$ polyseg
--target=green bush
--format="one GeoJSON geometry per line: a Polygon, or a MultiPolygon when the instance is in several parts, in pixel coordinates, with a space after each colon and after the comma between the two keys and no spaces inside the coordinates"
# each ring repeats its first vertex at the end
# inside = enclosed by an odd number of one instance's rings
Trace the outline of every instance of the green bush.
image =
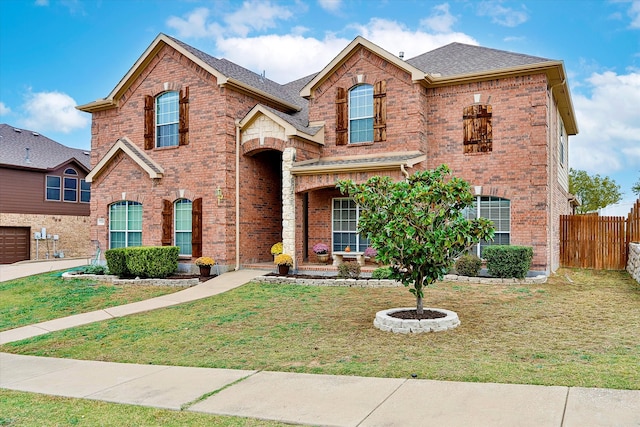
{"type": "Polygon", "coordinates": [[[83,267],[82,270],[83,273],[87,274],[104,275],[109,273],[108,269],[106,266],[100,265],[89,265],[83,267]]]}
{"type": "Polygon", "coordinates": [[[108,270],[113,274],[122,277],[130,276],[131,275],[127,268],[126,261],[126,252],[127,248],[117,248],[113,249],[110,249],[105,252],[105,256],[107,263],[108,270]]]}
{"type": "Polygon", "coordinates": [[[391,277],[392,271],[390,267],[382,267],[375,269],[372,273],[372,278],[375,279],[390,279],[391,277]]]}
{"type": "Polygon", "coordinates": [[[361,267],[359,263],[351,261],[341,263],[338,267],[338,278],[346,278],[357,279],[360,275],[361,271],[361,267]]]}
{"type": "Polygon", "coordinates": [[[160,247],[133,247],[112,249],[105,252],[108,267],[110,272],[121,277],[163,278],[177,271],[179,248],[176,246],[162,246],[160,247]]]}
{"type": "Polygon", "coordinates": [[[158,247],[136,247],[128,248],[126,260],[127,268],[132,275],[143,278],[163,278],[178,270],[178,262],[179,248],[176,246],[160,246],[158,247]]]}
{"type": "Polygon", "coordinates": [[[456,260],[455,267],[457,274],[463,276],[473,277],[477,277],[482,266],[482,262],[480,258],[473,254],[465,254],[460,257],[456,260]]]}
{"type": "Polygon", "coordinates": [[[483,256],[487,262],[487,268],[490,275],[495,277],[506,278],[524,278],[529,270],[533,254],[533,247],[498,245],[484,247],[483,256]]]}

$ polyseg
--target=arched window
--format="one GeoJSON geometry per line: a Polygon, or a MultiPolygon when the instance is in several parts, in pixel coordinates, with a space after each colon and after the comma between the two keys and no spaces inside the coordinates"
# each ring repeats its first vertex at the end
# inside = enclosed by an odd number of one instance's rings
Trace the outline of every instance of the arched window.
{"type": "Polygon", "coordinates": [[[349,92],[349,143],[373,142],[373,85],[363,84],[352,88],[349,92]]]}
{"type": "Polygon", "coordinates": [[[131,201],[120,201],[110,205],[109,214],[109,248],[115,248],[135,246],[142,246],[142,204],[131,201]]]}
{"type": "Polygon", "coordinates": [[[179,255],[192,255],[192,201],[187,199],[179,199],[174,204],[174,244],[180,248],[179,255]]]}
{"type": "Polygon", "coordinates": [[[156,98],[156,147],[178,146],[179,142],[179,99],[178,92],[173,91],[162,94],[156,98]]]}
{"type": "Polygon", "coordinates": [[[63,200],[66,202],[78,202],[78,179],[77,177],[78,173],[72,168],[66,168],[64,172],[65,176],[63,178],[63,200]]]}
{"type": "Polygon", "coordinates": [[[493,241],[482,241],[478,244],[474,246],[473,251],[477,256],[482,257],[482,252],[484,247],[492,245],[510,245],[510,200],[497,197],[487,196],[477,196],[472,206],[465,209],[465,216],[467,219],[486,218],[492,221],[495,228],[495,235],[493,241]]]}

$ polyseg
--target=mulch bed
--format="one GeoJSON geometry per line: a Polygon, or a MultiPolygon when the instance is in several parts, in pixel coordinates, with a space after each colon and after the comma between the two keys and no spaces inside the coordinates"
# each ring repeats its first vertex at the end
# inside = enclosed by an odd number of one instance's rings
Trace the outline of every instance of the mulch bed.
{"type": "Polygon", "coordinates": [[[438,311],[428,310],[423,310],[423,315],[418,315],[416,310],[405,310],[386,314],[389,316],[396,318],[408,320],[413,319],[417,320],[432,319],[436,319],[446,317],[446,314],[438,311]]]}
{"type": "Polygon", "coordinates": [[[283,275],[276,273],[269,273],[264,276],[281,277],[287,277],[299,279],[336,279],[337,275],[320,275],[298,274],[291,274],[283,275]]]}

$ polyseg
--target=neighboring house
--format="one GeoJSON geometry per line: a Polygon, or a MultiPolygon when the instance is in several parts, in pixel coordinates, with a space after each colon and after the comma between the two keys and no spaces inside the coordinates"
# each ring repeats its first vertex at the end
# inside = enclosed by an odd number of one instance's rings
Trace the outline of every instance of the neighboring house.
{"type": "Polygon", "coordinates": [[[363,252],[368,242],[356,233],[358,205],[335,189],[337,179],[350,178],[360,182],[382,173],[399,180],[412,171],[448,164],[455,174],[471,183],[477,202],[467,215],[488,217],[497,224],[495,243],[533,246],[533,270],[551,272],[559,265],[559,215],[571,213],[568,189],[568,136],[578,133],[563,62],[458,43],[453,43],[405,61],[359,36],[319,73],[282,85],[224,59],[217,59],[167,35],[160,34],[107,97],[77,108],[92,113],[92,170],[86,180],[92,183],[92,234],[104,248],[138,245],[179,245],[184,264],[201,255],[216,257],[222,271],[272,259],[269,248],[279,240],[298,265],[316,260],[310,248],[317,242],[326,242],[334,253],[349,246],[353,253],[363,252]]]}
{"type": "Polygon", "coordinates": [[[36,132],[18,128],[5,124],[0,124],[0,264],[32,259],[43,259],[64,256],[86,256],[91,253],[89,220],[91,192],[90,185],[85,179],[90,169],[90,153],[84,150],[69,148],[36,132]],[[36,232],[41,234],[44,227],[47,235],[35,241],[36,232]]]}

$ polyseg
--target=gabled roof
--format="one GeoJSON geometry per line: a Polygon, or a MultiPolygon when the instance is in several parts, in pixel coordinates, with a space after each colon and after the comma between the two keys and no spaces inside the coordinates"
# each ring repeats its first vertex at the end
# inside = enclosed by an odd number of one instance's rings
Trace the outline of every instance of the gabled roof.
{"type": "Polygon", "coordinates": [[[344,49],[326,66],[309,81],[300,91],[300,96],[305,97],[310,97],[314,89],[324,81],[332,74],[354,54],[358,47],[363,47],[383,58],[387,61],[395,65],[409,73],[415,82],[424,78],[424,73],[412,65],[360,36],[358,36],[344,49]]]}
{"type": "Polygon", "coordinates": [[[239,124],[242,129],[260,115],[266,116],[276,123],[277,123],[285,129],[285,135],[288,137],[297,136],[315,142],[319,144],[323,144],[324,133],[320,131],[324,128],[320,126],[311,127],[304,123],[297,117],[283,113],[270,107],[258,103],[240,122],[239,124]]]}
{"type": "Polygon", "coordinates": [[[170,46],[216,77],[218,85],[223,86],[227,85],[266,99],[290,111],[300,111],[301,107],[299,97],[294,97],[281,85],[242,67],[225,59],[218,59],[178,40],[161,33],[156,38],[118,84],[107,97],[78,107],[80,111],[92,112],[110,108],[117,106],[118,100],[153,59],[156,54],[165,46],[170,46]]]}
{"type": "Polygon", "coordinates": [[[428,74],[445,77],[469,74],[474,74],[530,65],[554,61],[549,59],[483,47],[454,42],[405,61],[428,74]]]}
{"type": "Polygon", "coordinates": [[[22,129],[6,124],[0,124],[0,165],[42,170],[52,170],[68,162],[73,160],[88,173],[90,169],[90,152],[86,150],[71,148],[63,145],[31,130],[22,129]]]}
{"type": "Polygon", "coordinates": [[[119,152],[122,152],[126,154],[146,172],[147,172],[150,178],[162,178],[164,173],[163,168],[154,161],[145,153],[141,150],[126,137],[122,137],[116,141],[116,142],[102,158],[89,174],[85,178],[87,182],[92,182],[94,178],[101,174],[108,165],[119,152]]]}

